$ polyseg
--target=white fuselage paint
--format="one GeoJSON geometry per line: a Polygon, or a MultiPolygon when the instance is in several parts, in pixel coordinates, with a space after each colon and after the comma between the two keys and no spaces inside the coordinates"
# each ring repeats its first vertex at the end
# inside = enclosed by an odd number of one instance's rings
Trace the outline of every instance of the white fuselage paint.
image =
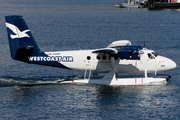
{"type": "Polygon", "coordinates": [[[112,62],[111,59],[108,54],[93,53],[91,52],[95,50],[87,50],[67,51],[48,52],[44,52],[49,56],[51,57],[66,56],[72,56],[73,62],[66,62],[60,61],[58,62],[73,70],[85,71],[86,70],[91,70],[91,72],[96,73],[106,73],[112,70],[113,69],[115,69],[117,73],[144,73],[145,69],[147,70],[147,73],[152,73],[168,71],[173,69],[176,67],[176,63],[168,58],[161,56],[155,56],[152,54],[152,58],[149,58],[148,53],[153,53],[155,51],[144,49],[140,51],[144,52],[140,54],[139,55],[139,60],[131,60],[121,59],[119,58],[114,60],[112,64],[112,62]],[[97,59],[97,56],[101,57],[99,58],[101,59],[97,59]]]}

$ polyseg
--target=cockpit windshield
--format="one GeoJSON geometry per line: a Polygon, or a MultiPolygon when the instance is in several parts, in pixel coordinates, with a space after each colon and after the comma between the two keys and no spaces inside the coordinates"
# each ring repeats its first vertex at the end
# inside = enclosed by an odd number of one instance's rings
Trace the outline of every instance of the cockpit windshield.
{"type": "Polygon", "coordinates": [[[156,52],[152,52],[152,53],[156,58],[158,54],[156,52]]]}

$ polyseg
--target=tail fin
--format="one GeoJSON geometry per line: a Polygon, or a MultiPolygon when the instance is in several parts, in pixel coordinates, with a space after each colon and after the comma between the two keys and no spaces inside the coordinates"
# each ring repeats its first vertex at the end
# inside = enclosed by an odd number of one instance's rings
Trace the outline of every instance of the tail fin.
{"type": "Polygon", "coordinates": [[[25,21],[22,16],[14,15],[12,16],[6,16],[5,18],[8,36],[9,44],[10,48],[11,58],[17,60],[29,63],[29,59],[28,59],[31,55],[35,55],[41,52],[37,45],[25,21]]]}

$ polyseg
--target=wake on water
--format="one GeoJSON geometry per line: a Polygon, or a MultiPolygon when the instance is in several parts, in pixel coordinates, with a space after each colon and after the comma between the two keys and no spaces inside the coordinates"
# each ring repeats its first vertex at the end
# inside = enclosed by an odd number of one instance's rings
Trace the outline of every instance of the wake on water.
{"type": "MultiPolygon", "coordinates": [[[[39,77],[27,78],[15,77],[11,77],[7,76],[3,77],[0,78],[0,87],[18,86],[28,86],[43,85],[55,85],[59,84],[63,81],[70,81],[75,80],[82,79],[85,77],[83,76],[77,76],[73,75],[75,76],[57,76],[59,77],[54,76],[56,77],[52,76],[45,77],[43,78],[44,77],[37,78],[39,77]]],[[[93,78],[97,78],[101,79],[103,76],[99,77],[90,77],[93,78]]]]}
{"type": "Polygon", "coordinates": [[[60,82],[64,80],[72,79],[74,78],[66,77],[54,77],[38,78],[22,78],[18,77],[20,78],[16,77],[18,78],[6,77],[2,77],[4,78],[0,78],[0,87],[16,86],[27,86],[42,85],[48,85],[59,84],[60,82]]]}
{"type": "Polygon", "coordinates": [[[31,80],[27,80],[21,81],[23,80],[17,80],[9,79],[1,78],[0,81],[0,87],[16,86],[27,86],[40,85],[44,85],[57,84],[59,80],[53,81],[43,81],[41,80],[37,81],[31,80]]]}

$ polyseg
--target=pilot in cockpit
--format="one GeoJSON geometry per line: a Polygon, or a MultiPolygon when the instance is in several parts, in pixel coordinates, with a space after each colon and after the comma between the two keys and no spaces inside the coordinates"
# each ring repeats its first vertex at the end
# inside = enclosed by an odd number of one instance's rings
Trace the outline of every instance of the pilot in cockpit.
{"type": "Polygon", "coordinates": [[[150,53],[148,53],[149,60],[150,59],[154,59],[153,55],[150,53]]]}
{"type": "Polygon", "coordinates": [[[148,53],[149,60],[150,59],[155,59],[155,56],[156,58],[158,54],[155,52],[151,52],[153,53],[148,53]]]}

